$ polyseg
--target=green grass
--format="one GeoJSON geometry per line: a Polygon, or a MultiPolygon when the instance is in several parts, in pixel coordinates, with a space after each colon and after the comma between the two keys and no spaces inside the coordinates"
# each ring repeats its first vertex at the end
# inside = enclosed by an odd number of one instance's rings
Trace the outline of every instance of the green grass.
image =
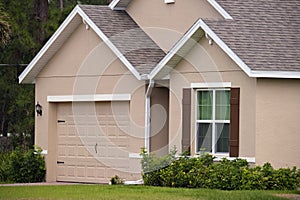
{"type": "MultiPolygon", "coordinates": [[[[154,200],[167,199],[178,200],[207,199],[211,200],[242,199],[254,199],[258,200],[267,199],[273,200],[285,199],[273,195],[275,194],[284,192],[268,191],[223,191],[217,190],[195,189],[171,188],[150,187],[142,186],[119,186],[97,185],[62,185],[60,186],[12,186],[14,187],[4,186],[0,187],[0,199],[37,199],[41,200],[46,199],[80,199],[119,200],[137,200],[141,199],[146,200],[154,200]]],[[[295,193],[297,192],[289,191],[287,193],[295,193]]]]}

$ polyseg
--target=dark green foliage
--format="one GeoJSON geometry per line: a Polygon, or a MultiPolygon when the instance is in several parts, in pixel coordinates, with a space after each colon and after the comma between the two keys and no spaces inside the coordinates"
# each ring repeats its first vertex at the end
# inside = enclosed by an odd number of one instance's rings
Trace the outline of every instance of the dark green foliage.
{"type": "Polygon", "coordinates": [[[9,164],[8,165],[9,157],[9,153],[0,153],[0,182],[8,182],[8,178],[9,164]]]}
{"type": "Polygon", "coordinates": [[[24,183],[37,182],[41,182],[45,180],[45,173],[46,173],[44,157],[41,154],[41,150],[36,150],[31,149],[27,151],[22,150],[18,148],[10,153],[6,153],[0,154],[0,182],[11,182],[24,183]]]}
{"type": "Polygon", "coordinates": [[[160,170],[168,166],[171,162],[175,160],[176,149],[174,147],[174,150],[164,157],[160,157],[160,158],[157,157],[153,154],[148,154],[146,150],[146,149],[143,148],[141,154],[143,158],[141,161],[142,169],[144,173],[142,174],[145,185],[160,186],[162,185],[162,179],[160,176],[160,170]]]}
{"type": "Polygon", "coordinates": [[[124,184],[124,181],[117,175],[116,175],[110,179],[111,186],[112,185],[120,185],[124,184]]]}
{"type": "Polygon", "coordinates": [[[156,158],[155,155],[142,154],[143,177],[145,185],[175,187],[202,188],[229,190],[293,190],[300,186],[300,170],[297,170],[295,167],[291,169],[287,168],[283,168],[276,170],[268,163],[262,166],[263,167],[258,166],[251,168],[246,160],[238,159],[231,161],[224,159],[217,163],[213,162],[214,157],[210,155],[205,154],[197,158],[183,157],[175,158],[173,153],[163,158],[156,158]],[[170,163],[161,167],[160,163],[170,163]],[[155,170],[149,170],[149,167],[155,170]],[[173,156],[173,159],[168,159],[173,156]]]}

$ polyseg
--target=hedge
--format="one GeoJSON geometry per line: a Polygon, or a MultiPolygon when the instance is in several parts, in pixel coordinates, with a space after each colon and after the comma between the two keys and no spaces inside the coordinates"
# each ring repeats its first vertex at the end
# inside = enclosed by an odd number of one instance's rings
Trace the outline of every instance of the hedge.
{"type": "Polygon", "coordinates": [[[250,167],[248,161],[241,159],[236,159],[230,162],[228,159],[224,159],[219,162],[214,162],[214,157],[208,154],[203,155],[197,158],[184,157],[175,158],[175,153],[173,152],[166,156],[158,159],[154,154],[148,154],[144,150],[142,153],[142,167],[143,171],[142,175],[145,185],[156,186],[176,187],[197,188],[203,188],[227,190],[293,190],[300,187],[300,170],[295,167],[293,168],[286,168],[274,169],[269,162],[262,166],[250,167]]]}
{"type": "Polygon", "coordinates": [[[9,183],[19,183],[40,182],[45,181],[45,175],[46,173],[44,157],[41,154],[41,150],[35,150],[31,149],[26,151],[21,149],[22,148],[18,148],[10,153],[4,153],[0,154],[0,182],[9,183]]]}

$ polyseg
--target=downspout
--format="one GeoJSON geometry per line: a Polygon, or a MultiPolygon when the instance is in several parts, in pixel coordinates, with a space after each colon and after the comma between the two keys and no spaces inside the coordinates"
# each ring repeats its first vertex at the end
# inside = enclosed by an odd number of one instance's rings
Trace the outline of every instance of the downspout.
{"type": "Polygon", "coordinates": [[[151,112],[150,113],[151,105],[151,99],[150,99],[153,87],[154,87],[154,80],[152,79],[149,80],[149,85],[148,85],[145,97],[145,148],[147,151],[148,154],[150,151],[150,135],[151,127],[150,129],[151,112]]]}

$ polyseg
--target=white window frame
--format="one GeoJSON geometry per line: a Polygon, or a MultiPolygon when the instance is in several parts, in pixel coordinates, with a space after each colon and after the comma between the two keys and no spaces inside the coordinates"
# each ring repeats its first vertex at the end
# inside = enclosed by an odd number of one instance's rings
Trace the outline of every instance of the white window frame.
{"type": "MultiPolygon", "coordinates": [[[[195,108],[196,106],[195,113],[195,122],[196,120],[195,127],[195,133],[196,137],[195,148],[196,154],[198,154],[201,152],[197,150],[198,144],[198,140],[197,125],[200,123],[211,123],[212,125],[212,152],[208,152],[211,153],[213,155],[224,157],[223,156],[229,157],[229,152],[216,152],[216,146],[217,142],[216,137],[216,131],[215,129],[216,123],[226,123],[230,124],[230,120],[216,120],[215,118],[216,98],[216,91],[230,91],[230,88],[214,87],[210,88],[210,87],[207,88],[200,88],[196,89],[196,95],[195,108]],[[213,93],[213,97],[212,116],[212,120],[199,120],[197,119],[198,111],[198,92],[200,91],[212,91],[213,93]]],[[[195,84],[191,85],[194,86],[196,86],[197,85],[195,84]]],[[[217,85],[213,84],[211,85],[215,86],[217,85]]],[[[224,85],[229,86],[230,85],[226,84],[224,85]]],[[[199,86],[201,86],[198,84],[197,86],[199,86]]],[[[208,84],[204,85],[207,86],[207,85],[208,84]]],[[[224,84],[222,84],[223,87],[224,84]]]]}

